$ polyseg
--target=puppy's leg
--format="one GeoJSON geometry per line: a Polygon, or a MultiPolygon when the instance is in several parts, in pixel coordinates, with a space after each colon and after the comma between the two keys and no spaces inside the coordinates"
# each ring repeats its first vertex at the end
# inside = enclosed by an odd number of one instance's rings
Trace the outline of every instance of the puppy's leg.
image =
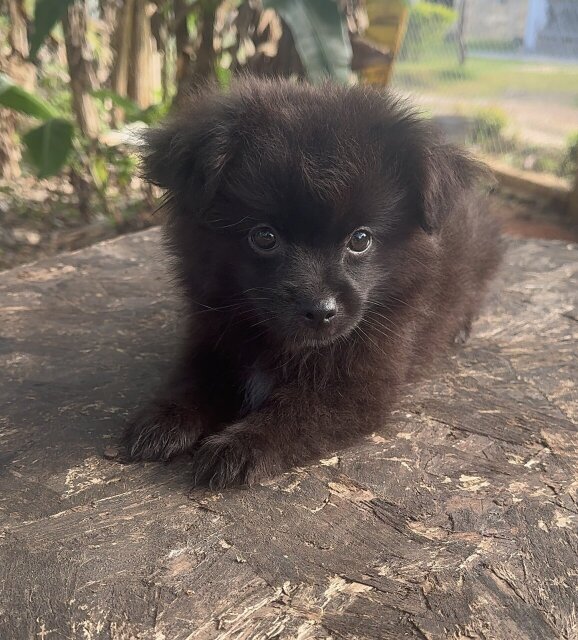
{"type": "Polygon", "coordinates": [[[134,419],[130,421],[125,431],[123,439],[126,457],[129,461],[146,460],[160,460],[165,461],[190,450],[195,445],[203,430],[203,421],[197,409],[192,406],[186,406],[181,402],[168,399],[157,399],[138,414],[134,419]]]}
{"type": "Polygon", "coordinates": [[[125,431],[123,439],[126,457],[131,461],[142,460],[166,460],[191,450],[211,421],[210,416],[202,400],[203,394],[197,383],[201,373],[194,365],[189,364],[180,366],[165,389],[130,421],[125,431]]]}
{"type": "Polygon", "coordinates": [[[391,404],[393,388],[376,384],[372,386],[335,385],[325,392],[312,392],[299,387],[285,387],[275,392],[264,408],[249,415],[241,421],[231,425],[222,431],[203,440],[193,459],[195,485],[207,485],[213,488],[221,488],[229,485],[252,484],[264,478],[272,476],[292,466],[301,464],[326,452],[348,443],[361,434],[370,432],[382,426],[384,418],[391,404]]]}
{"type": "Polygon", "coordinates": [[[469,315],[464,322],[462,326],[455,335],[453,340],[454,344],[459,345],[465,345],[468,341],[471,333],[472,325],[472,319],[469,315]]]}

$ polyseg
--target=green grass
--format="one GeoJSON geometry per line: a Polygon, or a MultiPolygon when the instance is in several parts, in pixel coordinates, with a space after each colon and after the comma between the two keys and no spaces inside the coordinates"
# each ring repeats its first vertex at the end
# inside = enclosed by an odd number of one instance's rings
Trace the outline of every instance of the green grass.
{"type": "Polygon", "coordinates": [[[560,103],[575,105],[578,95],[578,65],[546,64],[469,57],[463,66],[458,65],[455,54],[435,53],[420,61],[400,61],[396,63],[394,85],[399,88],[417,89],[422,92],[430,92],[463,99],[493,99],[514,93],[537,98],[554,95],[560,103]]]}

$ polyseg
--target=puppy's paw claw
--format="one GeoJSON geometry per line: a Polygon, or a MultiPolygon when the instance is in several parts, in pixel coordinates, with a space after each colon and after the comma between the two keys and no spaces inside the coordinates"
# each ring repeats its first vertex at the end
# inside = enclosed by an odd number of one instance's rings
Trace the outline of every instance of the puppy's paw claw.
{"type": "Polygon", "coordinates": [[[270,456],[265,450],[264,442],[259,437],[251,437],[223,432],[206,438],[193,457],[194,472],[193,481],[195,486],[207,486],[212,489],[221,489],[229,486],[252,485],[273,474],[276,466],[270,456]]]}
{"type": "Polygon", "coordinates": [[[151,461],[156,460],[165,461],[191,450],[198,440],[201,433],[201,426],[197,415],[193,410],[168,403],[164,404],[154,404],[144,411],[127,426],[123,437],[124,451],[124,458],[128,461],[151,461]]]}
{"type": "Polygon", "coordinates": [[[472,327],[472,321],[469,319],[464,322],[463,325],[454,337],[454,344],[459,345],[465,345],[468,341],[471,333],[472,327]]]}

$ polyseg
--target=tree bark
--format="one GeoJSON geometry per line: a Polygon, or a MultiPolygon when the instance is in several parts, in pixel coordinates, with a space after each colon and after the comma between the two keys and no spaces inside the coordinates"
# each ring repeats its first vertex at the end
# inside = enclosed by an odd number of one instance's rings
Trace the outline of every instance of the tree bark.
{"type": "Polygon", "coordinates": [[[195,80],[197,84],[215,76],[215,68],[216,58],[213,44],[215,19],[217,9],[219,2],[214,0],[208,0],[201,5],[201,21],[200,42],[197,51],[195,67],[195,80]]]}
{"type": "Polygon", "coordinates": [[[120,19],[117,26],[114,37],[114,48],[116,53],[114,66],[112,72],[112,88],[118,95],[127,96],[128,79],[129,71],[129,59],[132,46],[132,36],[133,16],[135,0],[125,0],[120,15],[120,19]]]}
{"type": "Polygon", "coordinates": [[[577,167],[572,190],[569,196],[568,207],[568,213],[572,221],[578,222],[578,169],[577,167]]]}
{"type": "MultiPolygon", "coordinates": [[[[3,47],[0,47],[0,72],[6,73],[10,77],[18,84],[28,90],[33,90],[35,83],[35,67],[26,61],[29,53],[27,34],[27,17],[24,5],[24,0],[6,0],[0,3],[3,13],[8,13],[10,20],[10,27],[8,35],[8,42],[9,48],[6,55],[3,51],[3,47]]],[[[0,108],[0,175],[8,180],[12,180],[20,176],[20,168],[21,152],[16,130],[19,117],[13,110],[0,108]]]]}
{"type": "Polygon", "coordinates": [[[176,66],[176,76],[177,94],[175,98],[175,103],[178,103],[182,97],[183,89],[190,81],[192,70],[192,45],[187,23],[188,7],[186,0],[174,0],[174,15],[175,24],[174,29],[176,44],[177,59],[176,66]]]}
{"type": "MultiPolygon", "coordinates": [[[[160,86],[160,66],[156,64],[155,55],[157,48],[156,42],[151,30],[151,17],[147,0],[126,0],[123,5],[114,39],[115,60],[112,72],[112,88],[119,95],[130,98],[142,108],[150,106],[154,101],[155,90],[160,86]]],[[[121,113],[116,113],[115,118],[119,118],[121,113]]]]}
{"type": "Polygon", "coordinates": [[[216,57],[213,44],[216,12],[219,4],[219,0],[206,0],[200,3],[197,10],[200,25],[196,50],[194,50],[190,38],[187,25],[188,6],[185,0],[175,0],[175,18],[176,24],[175,31],[177,46],[177,92],[174,103],[179,104],[191,90],[207,81],[215,78],[215,71],[216,57]]]}
{"type": "Polygon", "coordinates": [[[86,137],[93,139],[97,137],[99,128],[99,118],[90,92],[94,87],[95,81],[92,52],[87,41],[87,21],[86,4],[81,0],[76,0],[69,8],[62,20],[69,73],[73,109],[80,129],[86,137]]]}
{"type": "Polygon", "coordinates": [[[253,74],[274,77],[280,76],[285,77],[296,76],[302,78],[306,78],[306,72],[295,46],[295,42],[291,31],[281,17],[271,10],[263,12],[250,8],[250,5],[246,5],[239,10],[239,18],[244,21],[246,20],[242,13],[246,6],[253,11],[253,26],[246,31],[252,33],[251,38],[255,46],[255,54],[247,59],[243,64],[235,63],[235,71],[249,71],[253,74]]]}
{"type": "Polygon", "coordinates": [[[110,81],[115,60],[112,54],[115,44],[114,40],[116,33],[116,26],[120,21],[123,4],[118,0],[98,0],[99,13],[99,24],[98,29],[100,36],[100,46],[105,55],[98,56],[96,60],[95,70],[98,86],[102,86],[106,83],[110,81]]]}
{"type": "Polygon", "coordinates": [[[458,60],[460,65],[465,64],[467,50],[464,38],[464,31],[466,12],[466,0],[461,0],[459,8],[459,13],[457,29],[456,35],[458,50],[458,60]]]}
{"type": "Polygon", "coordinates": [[[166,11],[169,7],[169,0],[156,0],[157,9],[151,17],[150,20],[151,33],[156,45],[156,49],[161,58],[160,63],[160,79],[163,104],[167,101],[170,93],[170,65],[169,42],[169,28],[166,11]]]}
{"type": "Polygon", "coordinates": [[[154,88],[153,75],[153,43],[149,16],[147,14],[147,0],[135,0],[134,7],[132,32],[133,32],[129,71],[127,87],[127,95],[142,108],[152,105],[154,88]]]}

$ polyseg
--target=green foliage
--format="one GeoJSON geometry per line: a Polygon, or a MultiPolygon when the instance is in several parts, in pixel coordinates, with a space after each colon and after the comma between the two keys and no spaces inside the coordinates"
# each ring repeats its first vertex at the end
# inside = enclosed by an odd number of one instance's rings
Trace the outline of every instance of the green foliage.
{"type": "Polygon", "coordinates": [[[103,101],[110,100],[114,106],[121,108],[124,112],[125,122],[143,122],[150,125],[158,121],[167,113],[169,105],[160,103],[148,107],[144,109],[140,108],[135,102],[108,89],[101,89],[92,92],[93,96],[103,101]]]}
{"type": "Polygon", "coordinates": [[[56,117],[55,111],[47,104],[21,87],[17,85],[6,75],[0,73],[0,105],[14,110],[22,114],[28,115],[43,120],[47,120],[56,117]]]}
{"type": "Polygon", "coordinates": [[[30,40],[30,57],[35,58],[45,39],[56,25],[62,18],[69,5],[74,0],[36,0],[34,18],[32,29],[32,34],[30,40]]]}
{"type": "Polygon", "coordinates": [[[93,153],[89,167],[92,178],[95,185],[99,192],[105,193],[108,185],[110,173],[107,163],[103,155],[99,154],[93,153]]]}
{"type": "Polygon", "coordinates": [[[497,107],[487,107],[477,111],[473,118],[472,142],[481,144],[490,141],[497,141],[503,132],[508,122],[507,114],[501,109],[497,107]]]}
{"type": "MultiPolygon", "coordinates": [[[[35,117],[43,121],[43,124],[30,130],[20,137],[26,150],[26,158],[33,166],[38,177],[45,178],[58,174],[67,163],[74,163],[80,156],[89,169],[95,187],[100,194],[104,194],[110,181],[110,168],[114,169],[117,184],[121,188],[128,186],[135,169],[135,160],[115,148],[95,150],[84,149],[82,140],[75,139],[73,126],[70,121],[60,116],[55,109],[17,85],[8,77],[0,74],[0,105],[14,110],[24,115],[35,117]],[[75,154],[70,154],[76,148],[75,154]]],[[[142,122],[149,125],[155,123],[165,115],[168,109],[168,104],[158,104],[142,109],[132,101],[109,90],[94,91],[94,96],[103,101],[109,100],[124,111],[126,122],[142,122]]]]}
{"type": "Polygon", "coordinates": [[[311,81],[318,82],[328,77],[343,83],[348,82],[350,77],[350,66],[352,53],[344,17],[335,0],[263,0],[264,8],[274,8],[290,28],[300,58],[311,81]]]}
{"type": "MultiPolygon", "coordinates": [[[[531,168],[532,171],[537,172],[555,174],[560,174],[560,163],[558,159],[551,157],[542,150],[537,148],[537,151],[531,168]]],[[[526,162],[526,166],[522,168],[527,168],[528,162],[526,162]]]]}
{"type": "Polygon", "coordinates": [[[109,186],[112,182],[122,190],[126,190],[129,186],[132,179],[136,171],[138,162],[136,154],[130,152],[122,146],[108,146],[100,145],[95,148],[85,150],[85,155],[88,161],[89,169],[95,185],[102,197],[105,198],[109,186]]]}
{"type": "Polygon", "coordinates": [[[565,147],[564,156],[561,163],[559,173],[563,176],[571,177],[573,178],[578,170],[578,130],[568,136],[565,147]]]}
{"type": "Polygon", "coordinates": [[[488,51],[494,53],[514,53],[519,52],[523,44],[523,40],[517,38],[505,40],[503,39],[475,39],[469,38],[467,41],[468,52],[479,52],[488,51]]]}
{"type": "Polygon", "coordinates": [[[215,70],[216,75],[219,86],[225,89],[229,87],[231,80],[232,73],[229,68],[226,68],[220,65],[218,65],[215,70]]]}
{"type": "Polygon", "coordinates": [[[112,150],[107,149],[110,155],[106,156],[105,158],[115,170],[115,176],[118,186],[122,189],[127,189],[129,186],[137,170],[138,162],[137,156],[133,153],[128,153],[122,152],[117,149],[112,156],[112,150]]]}
{"type": "Polygon", "coordinates": [[[92,95],[102,101],[110,100],[116,107],[123,109],[126,121],[136,121],[141,111],[140,107],[133,101],[128,98],[124,97],[109,89],[101,89],[92,91],[92,95]]]}
{"type": "Polygon", "coordinates": [[[568,137],[566,145],[566,153],[569,159],[573,163],[578,166],[578,132],[574,132],[568,137]]]}
{"type": "Polygon", "coordinates": [[[65,120],[57,118],[51,118],[37,128],[30,130],[22,136],[22,141],[26,147],[28,159],[33,163],[39,178],[44,178],[55,175],[59,172],[66,162],[72,149],[73,127],[71,123],[65,120]]]}
{"type": "Polygon", "coordinates": [[[450,28],[457,18],[457,12],[450,8],[430,2],[420,1],[410,7],[409,20],[405,38],[400,55],[400,59],[407,59],[418,60],[425,52],[439,47],[443,44],[444,38],[450,28]]]}
{"type": "Polygon", "coordinates": [[[0,105],[7,107],[21,114],[34,117],[43,121],[43,124],[30,130],[22,136],[22,141],[26,149],[28,158],[35,168],[38,177],[43,178],[57,174],[65,164],[72,148],[74,131],[73,126],[69,121],[61,118],[55,110],[43,101],[16,84],[7,76],[0,74],[0,105]]]}

